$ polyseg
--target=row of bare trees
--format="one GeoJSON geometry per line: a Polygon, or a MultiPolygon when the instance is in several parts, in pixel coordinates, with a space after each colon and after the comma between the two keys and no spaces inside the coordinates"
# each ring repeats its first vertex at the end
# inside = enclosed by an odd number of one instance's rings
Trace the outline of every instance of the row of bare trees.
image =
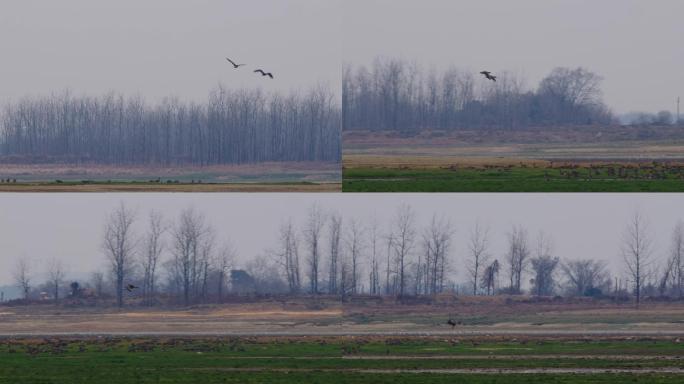
{"type": "MultiPolygon", "coordinates": [[[[681,298],[684,294],[684,225],[681,221],[674,226],[668,255],[661,262],[655,256],[647,221],[639,212],[633,214],[625,228],[620,246],[625,272],[612,275],[604,261],[587,258],[563,260],[555,255],[551,236],[541,231],[533,240],[524,226],[513,225],[506,235],[506,249],[498,257],[492,252],[490,229],[485,225],[476,222],[467,233],[467,239],[461,247],[466,252],[458,258],[455,251],[455,230],[448,218],[436,214],[423,226],[418,225],[415,211],[408,205],[400,205],[390,221],[346,219],[340,213],[326,210],[315,204],[311,206],[303,223],[297,224],[291,217],[281,224],[277,242],[269,249],[242,265],[242,284],[249,281],[249,287],[236,287],[234,278],[237,256],[228,241],[218,241],[217,232],[201,213],[191,208],[184,209],[175,220],[169,221],[153,210],[144,221],[134,211],[122,204],[108,215],[104,230],[102,250],[109,264],[109,273],[93,273],[89,286],[99,295],[108,290],[115,297],[117,305],[122,306],[130,295],[125,288],[128,283],[139,285],[142,302],[152,305],[160,294],[184,305],[222,300],[229,291],[245,293],[329,294],[344,297],[362,294],[395,296],[401,299],[417,295],[434,295],[446,292],[474,295],[513,294],[587,296],[633,297],[638,305],[644,296],[667,296],[681,298]],[[463,283],[456,282],[456,276],[468,277],[463,283]]],[[[59,300],[60,288],[66,283],[64,266],[56,259],[47,264],[47,281],[41,289],[52,290],[54,300],[59,300]]],[[[32,291],[32,276],[29,263],[21,258],[16,265],[14,277],[24,296],[28,298],[32,291]]]]}
{"type": "Polygon", "coordinates": [[[452,130],[478,128],[515,129],[532,126],[585,125],[613,122],[613,116],[602,102],[600,85],[601,77],[583,68],[556,68],[541,81],[536,90],[528,89],[522,76],[511,72],[500,72],[494,83],[471,71],[466,71],[453,67],[439,73],[434,70],[426,72],[418,65],[399,59],[377,58],[370,69],[363,66],[346,65],[343,70],[343,130],[393,130],[409,133],[414,133],[424,129],[452,130]]]}
{"type": "Polygon", "coordinates": [[[251,163],[273,161],[312,161],[339,162],[341,154],[340,139],[340,107],[333,92],[319,85],[305,93],[295,93],[285,96],[276,93],[267,94],[259,90],[232,90],[219,86],[210,92],[207,103],[185,103],[170,97],[155,105],[150,105],[140,97],[125,97],[112,93],[98,98],[73,96],[70,92],[44,97],[28,97],[5,107],[0,120],[0,153],[13,161],[88,163],[123,165],[203,165],[251,163]]]}
{"type": "Polygon", "coordinates": [[[164,267],[167,279],[165,289],[176,296],[180,302],[186,305],[197,302],[206,302],[212,294],[220,301],[223,297],[227,283],[226,272],[232,265],[234,253],[228,242],[218,247],[213,228],[200,213],[191,208],[183,210],[175,223],[168,224],[159,212],[153,211],[149,214],[146,233],[141,237],[132,230],[137,214],[122,203],[109,217],[105,227],[103,250],[111,267],[111,275],[118,306],[122,306],[127,291],[125,286],[134,282],[140,285],[143,302],[152,303],[159,288],[157,284],[160,264],[164,267]]]}

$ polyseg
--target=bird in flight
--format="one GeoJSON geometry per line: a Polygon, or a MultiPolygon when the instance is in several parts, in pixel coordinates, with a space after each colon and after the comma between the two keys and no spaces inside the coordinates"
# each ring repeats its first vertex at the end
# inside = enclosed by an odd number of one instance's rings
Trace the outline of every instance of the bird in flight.
{"type": "Polygon", "coordinates": [[[257,69],[252,72],[258,73],[257,72],[261,74],[263,76],[268,76],[272,79],[275,77],[269,72],[265,72],[261,69],[257,69]]]}
{"type": "Polygon", "coordinates": [[[480,74],[484,75],[486,78],[495,82],[496,82],[496,76],[492,75],[490,71],[481,71],[480,74]]]}
{"type": "Polygon", "coordinates": [[[134,285],[129,283],[129,284],[125,285],[127,286],[125,287],[128,292],[132,292],[135,289],[140,288],[134,285]]]}
{"type": "Polygon", "coordinates": [[[226,60],[232,64],[234,68],[235,69],[239,68],[241,66],[247,65],[245,64],[238,64],[233,61],[229,58],[226,57],[226,60]]]}
{"type": "Polygon", "coordinates": [[[447,322],[447,324],[452,326],[453,329],[456,325],[457,324],[453,319],[449,318],[447,322]]]}

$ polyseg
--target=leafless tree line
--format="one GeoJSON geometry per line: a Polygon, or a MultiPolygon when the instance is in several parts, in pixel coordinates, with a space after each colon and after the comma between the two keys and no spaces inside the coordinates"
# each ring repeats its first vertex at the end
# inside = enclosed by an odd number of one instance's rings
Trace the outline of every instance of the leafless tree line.
{"type": "Polygon", "coordinates": [[[342,126],[343,130],[391,130],[412,133],[425,129],[453,130],[478,128],[515,129],[531,126],[588,125],[613,122],[614,118],[602,101],[600,85],[601,77],[583,68],[555,68],[541,81],[536,90],[526,88],[524,78],[512,72],[499,72],[496,83],[486,80],[474,71],[466,71],[453,67],[439,73],[435,70],[425,71],[418,65],[399,59],[377,58],[370,69],[363,66],[346,65],[343,69],[342,103],[343,107],[342,126]]]}
{"type": "MultiPolygon", "coordinates": [[[[89,285],[94,291],[95,296],[103,296],[107,275],[118,306],[123,306],[128,298],[141,298],[144,304],[153,305],[160,294],[172,297],[174,301],[185,305],[207,302],[211,299],[221,302],[227,290],[228,280],[226,275],[234,265],[235,253],[228,240],[219,243],[216,239],[215,231],[202,214],[191,208],[184,209],[175,222],[168,221],[158,211],[152,211],[145,220],[140,219],[135,211],[122,203],[108,216],[104,229],[102,251],[110,267],[108,273],[94,272],[89,285]],[[138,232],[137,221],[143,221],[147,228],[141,236],[138,232]],[[162,276],[166,277],[161,285],[158,281],[162,276]]],[[[49,283],[56,288],[64,281],[64,269],[60,262],[51,262],[49,266],[49,283]]],[[[21,280],[26,287],[29,283],[26,262],[22,258],[16,278],[21,280]]],[[[53,299],[59,300],[56,292],[53,299]]]]}
{"type": "Polygon", "coordinates": [[[0,120],[0,152],[8,161],[35,162],[89,163],[116,165],[204,165],[253,163],[271,161],[312,161],[339,162],[341,154],[340,139],[340,107],[333,92],[322,86],[313,88],[305,93],[293,93],[287,96],[275,93],[267,94],[259,90],[232,90],[219,86],[210,92],[207,103],[202,104],[182,102],[175,98],[168,98],[156,105],[150,105],[140,97],[125,97],[112,93],[100,97],[74,96],[69,91],[46,97],[28,97],[6,106],[0,120]]]}
{"type": "MultiPolygon", "coordinates": [[[[219,241],[217,232],[201,213],[191,208],[185,208],[175,220],[169,220],[153,210],[145,219],[122,203],[108,217],[104,228],[102,250],[109,267],[107,273],[95,272],[87,285],[97,297],[111,293],[120,307],[131,299],[139,299],[142,304],[153,305],[162,297],[168,302],[186,305],[222,301],[228,293],[311,295],[334,295],[344,298],[356,295],[390,295],[402,300],[411,296],[429,296],[449,292],[471,295],[517,294],[610,297],[623,300],[633,298],[638,306],[644,296],[681,298],[684,293],[684,223],[674,225],[667,257],[656,258],[646,218],[639,211],[629,218],[619,246],[623,258],[624,272],[611,273],[604,261],[585,258],[562,260],[555,255],[551,236],[542,231],[532,238],[524,226],[513,225],[506,234],[506,249],[497,258],[491,247],[491,233],[488,227],[478,222],[471,227],[463,244],[456,243],[455,229],[446,216],[435,215],[425,226],[418,226],[415,211],[408,205],[399,206],[390,221],[346,219],[340,213],[326,210],[315,204],[311,206],[304,222],[297,224],[291,217],[283,221],[275,245],[238,268],[235,252],[228,241],[219,241]],[[131,283],[139,287],[140,291],[128,292],[126,286],[131,283]],[[243,280],[236,282],[235,270],[242,271],[243,280]],[[458,283],[455,279],[456,275],[467,276],[467,280],[458,283]],[[466,251],[457,256],[457,245],[466,251]]],[[[59,260],[53,259],[47,264],[46,281],[39,289],[53,292],[52,299],[59,300],[59,292],[67,282],[65,268],[59,260]]],[[[21,257],[15,266],[14,277],[25,298],[30,298],[35,278],[28,260],[21,257]]]]}

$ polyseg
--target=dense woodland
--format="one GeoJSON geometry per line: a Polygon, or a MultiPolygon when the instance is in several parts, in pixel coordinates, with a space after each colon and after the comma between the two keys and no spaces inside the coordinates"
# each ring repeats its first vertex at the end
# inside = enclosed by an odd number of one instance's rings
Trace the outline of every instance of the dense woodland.
{"type": "Polygon", "coordinates": [[[488,80],[475,71],[466,71],[453,67],[440,72],[434,70],[426,71],[418,65],[399,59],[376,59],[371,67],[348,65],[343,69],[343,130],[393,130],[405,133],[413,133],[425,129],[453,130],[464,129],[520,129],[531,126],[540,127],[605,124],[614,122],[615,118],[602,101],[600,85],[602,77],[583,68],[555,68],[543,79],[535,89],[528,88],[522,76],[511,72],[496,73],[497,77],[495,82],[488,80]]]}
{"type": "Polygon", "coordinates": [[[210,92],[207,102],[202,104],[182,102],[174,98],[168,98],[157,104],[149,104],[140,97],[126,97],[112,93],[100,97],[74,96],[68,92],[44,97],[27,97],[13,104],[7,105],[1,115],[0,153],[5,161],[26,162],[58,162],[121,165],[195,165],[236,164],[276,161],[306,161],[339,162],[341,157],[340,136],[340,107],[333,92],[324,87],[316,87],[305,93],[293,93],[286,96],[276,93],[268,94],[258,90],[232,90],[219,86],[210,92]]]}
{"type": "Polygon", "coordinates": [[[346,218],[341,214],[312,205],[304,221],[283,220],[274,242],[259,255],[237,255],[228,238],[210,224],[202,213],[191,208],[184,209],[177,218],[168,218],[155,211],[143,215],[123,205],[111,212],[103,230],[102,247],[98,256],[106,263],[106,269],[93,271],[90,278],[79,281],[68,279],[68,271],[59,259],[43,260],[39,269],[35,261],[18,257],[12,273],[25,298],[15,303],[44,301],[109,305],[184,305],[226,301],[240,296],[279,295],[332,295],[344,299],[359,295],[394,297],[401,301],[416,297],[430,297],[438,294],[485,295],[584,296],[634,302],[638,305],[643,297],[681,299],[684,295],[684,222],[675,223],[669,243],[657,247],[668,250],[666,254],[656,254],[646,219],[637,211],[625,225],[620,243],[614,245],[622,254],[622,267],[611,271],[605,262],[591,258],[560,259],[554,252],[552,235],[542,232],[531,236],[524,226],[514,225],[504,234],[506,247],[498,250],[492,248],[493,235],[485,224],[475,223],[457,235],[447,216],[434,215],[425,225],[418,225],[416,213],[410,206],[401,205],[387,222],[346,218]],[[138,287],[129,292],[126,288],[129,283],[138,287]]]}

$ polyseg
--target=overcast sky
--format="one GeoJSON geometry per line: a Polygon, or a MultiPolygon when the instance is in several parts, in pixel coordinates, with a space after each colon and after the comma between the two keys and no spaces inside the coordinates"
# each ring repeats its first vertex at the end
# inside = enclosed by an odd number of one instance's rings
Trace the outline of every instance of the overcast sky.
{"type": "Polygon", "coordinates": [[[605,101],[618,113],[640,110],[655,111],[666,109],[674,111],[676,95],[684,95],[684,0],[517,0],[349,0],[344,2],[344,25],[343,54],[346,62],[369,63],[377,56],[402,57],[427,66],[444,67],[451,64],[478,72],[483,69],[494,71],[509,70],[526,75],[529,86],[536,86],[541,78],[557,66],[583,66],[603,76],[605,101]]]}
{"type": "Polygon", "coordinates": [[[55,257],[63,260],[71,272],[82,274],[104,266],[105,260],[101,247],[105,218],[122,201],[137,212],[136,232],[143,233],[150,208],[161,211],[169,221],[175,220],[182,209],[192,206],[206,216],[207,221],[213,225],[220,241],[230,239],[238,254],[238,266],[276,245],[280,223],[289,216],[302,228],[310,204],[317,202],[324,210],[341,212],[348,223],[353,217],[366,222],[374,214],[385,229],[400,204],[409,204],[416,212],[418,225],[423,226],[436,213],[450,218],[455,230],[451,256],[453,264],[461,274],[465,251],[465,243],[470,229],[477,221],[491,228],[491,253],[500,258],[506,250],[506,234],[514,223],[527,227],[531,242],[539,231],[543,230],[553,238],[555,254],[563,258],[588,258],[606,260],[617,270],[621,270],[620,239],[628,219],[638,209],[647,217],[654,242],[653,255],[662,261],[667,254],[672,228],[678,219],[684,219],[684,194],[387,194],[283,194],[277,193],[183,194],[129,193],[107,194],[0,194],[0,285],[12,284],[12,271],[18,257],[30,258],[38,280],[44,279],[45,260],[55,257]]]}
{"type": "Polygon", "coordinates": [[[0,72],[0,103],[29,94],[43,94],[68,88],[77,93],[101,94],[112,89],[126,94],[139,93],[152,101],[168,95],[203,101],[209,89],[221,81],[229,86],[287,90],[324,82],[339,90],[341,62],[369,63],[377,56],[397,56],[438,68],[452,64],[475,71],[486,68],[494,71],[511,70],[525,75],[532,87],[555,66],[583,66],[604,76],[605,100],[616,112],[674,110],[676,96],[684,93],[684,2],[679,0],[364,0],[130,0],[108,1],[80,0],[3,0],[0,4],[0,45],[3,51],[0,72]],[[275,81],[260,78],[251,72],[255,65],[274,72],[275,81]],[[234,72],[224,59],[226,55],[251,65],[234,72]]]}
{"type": "Polygon", "coordinates": [[[340,0],[142,0],[99,1],[95,0],[1,0],[0,5],[0,43],[2,59],[0,66],[0,103],[29,94],[43,94],[70,88],[77,94],[85,93],[99,95],[110,90],[131,94],[138,93],[152,101],[171,94],[185,100],[205,101],[209,90],[220,82],[235,87],[262,87],[267,90],[291,90],[323,83],[339,90],[341,67],[340,39],[341,25],[340,0]],[[262,78],[251,72],[258,67],[274,72],[275,80],[262,78]],[[234,71],[225,56],[249,65],[234,71]]]}

